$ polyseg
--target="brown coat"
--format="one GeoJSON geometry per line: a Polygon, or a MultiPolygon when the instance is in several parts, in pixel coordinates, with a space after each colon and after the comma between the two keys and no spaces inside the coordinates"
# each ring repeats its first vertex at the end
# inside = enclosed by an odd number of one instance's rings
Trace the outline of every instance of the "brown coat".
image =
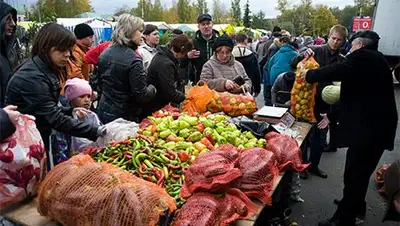
{"type": "Polygon", "coordinates": [[[210,89],[213,89],[219,92],[223,92],[227,91],[225,87],[226,80],[234,80],[237,76],[242,76],[245,82],[246,89],[248,90],[252,87],[252,83],[245,70],[243,66],[240,62],[236,61],[234,57],[232,56],[230,61],[226,64],[223,64],[218,61],[214,54],[204,65],[201,72],[200,79],[206,81],[210,89]]]}
{"type": "Polygon", "coordinates": [[[68,72],[68,79],[77,78],[79,78],[84,79],[88,81],[89,79],[89,74],[91,70],[92,65],[85,62],[85,55],[86,51],[81,47],[76,44],[73,48],[72,54],[74,59],[69,59],[69,64],[67,68],[68,72]]]}

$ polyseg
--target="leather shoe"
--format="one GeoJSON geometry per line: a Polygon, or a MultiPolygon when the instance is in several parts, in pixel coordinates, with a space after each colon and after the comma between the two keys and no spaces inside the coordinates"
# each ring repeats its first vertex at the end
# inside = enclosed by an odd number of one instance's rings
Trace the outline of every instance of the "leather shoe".
{"type": "MultiPolygon", "coordinates": [[[[363,221],[365,219],[366,213],[367,209],[366,211],[366,206],[364,205],[362,206],[360,206],[357,210],[357,219],[356,224],[357,225],[361,224],[362,223],[357,223],[358,222],[363,221]]],[[[342,200],[340,199],[334,199],[334,203],[335,205],[339,205],[342,200]]]]}
{"type": "Polygon", "coordinates": [[[326,173],[317,167],[313,168],[313,166],[310,170],[309,168],[309,172],[321,178],[327,179],[326,178],[329,176],[326,173]]]}

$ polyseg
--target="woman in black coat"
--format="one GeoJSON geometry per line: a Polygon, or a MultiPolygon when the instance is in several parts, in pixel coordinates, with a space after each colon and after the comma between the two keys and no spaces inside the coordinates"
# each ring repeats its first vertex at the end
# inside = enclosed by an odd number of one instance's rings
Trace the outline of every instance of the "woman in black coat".
{"type": "MultiPolygon", "coordinates": [[[[15,105],[22,114],[28,114],[35,117],[37,127],[42,137],[48,156],[49,146],[49,137],[53,129],[72,136],[88,138],[94,141],[105,132],[105,128],[75,119],[71,116],[74,110],[78,115],[87,113],[82,109],[78,108],[74,109],[66,107],[62,107],[58,106],[58,102],[62,85],[66,78],[66,66],[71,53],[70,51],[76,42],[74,35],[68,30],[58,24],[50,23],[43,26],[39,32],[33,44],[32,51],[32,58],[26,61],[12,77],[8,85],[6,95],[6,104],[15,105]]],[[[49,160],[47,165],[50,166],[49,160]]]]}
{"type": "Polygon", "coordinates": [[[148,70],[147,80],[149,84],[151,84],[155,86],[157,90],[157,95],[146,107],[145,113],[147,116],[170,103],[178,105],[185,99],[185,94],[178,90],[180,86],[181,80],[179,74],[179,63],[178,59],[181,59],[185,57],[187,53],[193,49],[193,45],[186,35],[180,35],[171,40],[171,42],[165,46],[159,46],[157,49],[157,54],[153,58],[148,70]]]}
{"type": "MultiPolygon", "coordinates": [[[[333,218],[318,224],[322,226],[343,225],[353,225],[357,215],[365,215],[366,207],[365,197],[368,188],[369,180],[385,150],[393,150],[398,118],[394,92],[392,73],[382,53],[378,51],[379,36],[375,32],[367,31],[356,33],[352,40],[352,49],[343,62],[308,71],[305,78],[309,83],[332,81],[341,81],[340,108],[338,131],[338,147],[348,147],[345,168],[343,197],[333,218]]],[[[320,122],[320,126],[330,122],[324,114],[324,119],[320,122]]]]}
{"type": "Polygon", "coordinates": [[[156,91],[153,85],[147,85],[145,72],[142,59],[136,52],[139,45],[144,27],[144,22],[142,19],[129,14],[124,14],[119,17],[118,22],[113,32],[113,43],[99,56],[98,71],[99,76],[98,83],[98,91],[100,95],[100,101],[97,109],[100,120],[104,123],[110,122],[118,118],[122,118],[131,121],[139,122],[143,113],[143,106],[146,106],[148,102],[154,98],[156,91]]]}

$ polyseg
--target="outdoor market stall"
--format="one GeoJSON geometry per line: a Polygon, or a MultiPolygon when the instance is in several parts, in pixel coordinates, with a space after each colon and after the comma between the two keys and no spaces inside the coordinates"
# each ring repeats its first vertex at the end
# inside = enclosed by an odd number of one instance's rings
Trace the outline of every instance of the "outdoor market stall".
{"type": "MultiPolygon", "coordinates": [[[[40,186],[38,198],[20,203],[4,211],[2,215],[15,222],[25,225],[57,225],[48,219],[54,219],[64,225],[96,224],[100,220],[119,225],[133,225],[129,222],[152,222],[143,225],[183,225],[187,223],[208,222],[219,225],[252,225],[254,220],[263,222],[267,211],[271,208],[278,212],[285,211],[293,171],[303,171],[308,165],[302,164],[300,147],[306,138],[311,126],[307,123],[296,122],[285,109],[272,109],[283,112],[277,126],[255,120],[243,116],[257,117],[265,113],[265,107],[257,112],[254,97],[247,95],[220,93],[209,89],[207,84],[194,86],[189,92],[181,110],[168,105],[142,121],[139,126],[140,129],[131,136],[98,145],[93,143],[80,150],[82,154],[58,165],[47,174],[40,186]],[[151,215],[141,215],[147,208],[158,210],[151,215]],[[143,194],[153,194],[153,200],[143,199],[143,194]],[[140,189],[147,191],[139,196],[140,189]]],[[[125,131],[127,127],[120,126],[107,129],[107,134],[114,136],[125,131]]],[[[16,145],[8,143],[8,147],[16,145]]]]}

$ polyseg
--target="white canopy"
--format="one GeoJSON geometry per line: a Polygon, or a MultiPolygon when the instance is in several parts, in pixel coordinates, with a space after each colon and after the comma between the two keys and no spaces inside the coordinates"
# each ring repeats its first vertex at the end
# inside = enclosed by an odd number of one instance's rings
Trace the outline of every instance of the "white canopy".
{"type": "Polygon", "coordinates": [[[111,28],[111,24],[108,22],[104,20],[96,18],[58,18],[57,20],[57,24],[63,25],[64,27],[69,28],[74,27],[79,24],[84,23],[88,24],[89,25],[94,29],[105,28],[111,28]]]}

